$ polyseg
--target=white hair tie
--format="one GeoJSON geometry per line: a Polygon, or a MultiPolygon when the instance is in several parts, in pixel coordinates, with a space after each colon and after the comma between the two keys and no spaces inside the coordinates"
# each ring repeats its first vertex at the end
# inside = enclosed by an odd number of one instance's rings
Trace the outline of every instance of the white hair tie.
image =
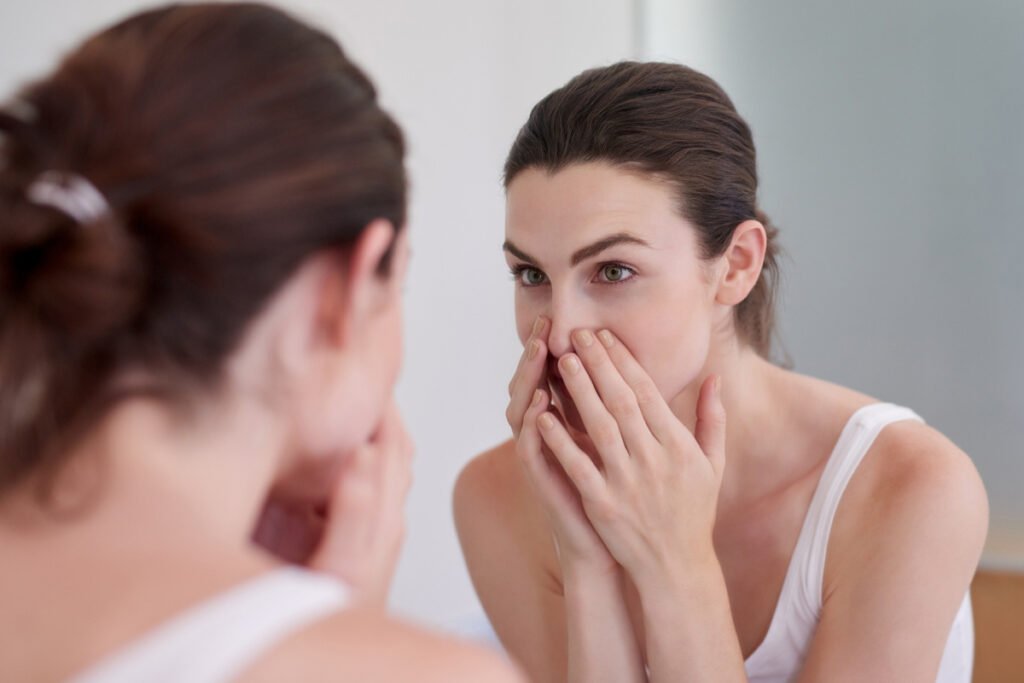
{"type": "Polygon", "coordinates": [[[109,205],[97,188],[85,178],[76,174],[53,171],[45,171],[29,187],[26,194],[30,201],[38,205],[52,207],[64,213],[83,226],[94,222],[110,210],[109,205]]]}

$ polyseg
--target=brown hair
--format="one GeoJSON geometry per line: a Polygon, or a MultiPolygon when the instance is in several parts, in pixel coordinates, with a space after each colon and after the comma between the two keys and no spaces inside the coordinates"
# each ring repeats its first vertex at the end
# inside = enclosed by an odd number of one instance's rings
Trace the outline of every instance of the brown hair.
{"type": "Polygon", "coordinates": [[[182,390],[215,387],[224,362],[264,304],[307,257],[326,249],[344,250],[373,219],[385,218],[401,229],[405,218],[404,140],[395,122],[378,106],[373,86],[331,37],[263,4],[171,5],[138,14],[94,36],[65,58],[55,73],[23,90],[17,103],[0,112],[0,356],[0,493],[34,471],[54,469],[73,440],[93,425],[113,400],[114,375],[139,368],[160,379],[159,391],[181,396],[182,390]],[[34,203],[26,196],[34,180],[47,171],[74,173],[94,184],[111,208],[100,218],[81,224],[55,208],[34,203]]]}
{"type": "Polygon", "coordinates": [[[729,244],[735,228],[748,218],[763,222],[769,239],[761,278],[745,300],[737,306],[735,314],[739,335],[763,356],[770,355],[778,272],[776,230],[756,204],[757,181],[756,156],[750,130],[722,89],[712,79],[685,66],[667,63],[624,62],[583,72],[536,104],[512,145],[504,167],[505,187],[523,170],[537,166],[553,173],[571,164],[603,161],[663,178],[675,187],[680,214],[696,226],[705,259],[721,255],[729,244]]]}

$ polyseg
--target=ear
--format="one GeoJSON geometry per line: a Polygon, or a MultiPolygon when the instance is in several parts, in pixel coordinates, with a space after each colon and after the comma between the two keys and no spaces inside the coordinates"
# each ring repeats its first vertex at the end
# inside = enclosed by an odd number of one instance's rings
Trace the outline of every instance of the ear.
{"type": "Polygon", "coordinates": [[[323,280],[317,308],[317,327],[333,344],[347,344],[359,328],[383,308],[394,304],[404,273],[407,257],[404,240],[396,238],[396,230],[390,221],[378,219],[368,225],[348,250],[348,263],[338,263],[323,280]],[[386,257],[390,258],[388,269],[383,267],[386,257]]]}
{"type": "Polygon", "coordinates": [[[753,219],[742,222],[735,230],[730,243],[725,252],[720,258],[719,282],[715,302],[725,305],[736,306],[744,300],[757,283],[761,273],[767,245],[767,236],[763,224],[753,219]]]}

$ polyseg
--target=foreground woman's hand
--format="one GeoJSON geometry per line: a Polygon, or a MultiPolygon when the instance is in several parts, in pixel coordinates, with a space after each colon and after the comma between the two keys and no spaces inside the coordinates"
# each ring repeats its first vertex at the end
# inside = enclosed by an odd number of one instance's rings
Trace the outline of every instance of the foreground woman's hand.
{"type": "Polygon", "coordinates": [[[327,505],[297,504],[271,499],[266,505],[254,533],[254,540],[282,559],[340,577],[351,587],[356,600],[362,603],[381,607],[385,605],[404,536],[404,506],[411,480],[412,444],[405,430],[396,406],[391,404],[374,436],[348,459],[339,473],[327,505]]]}
{"type": "Polygon", "coordinates": [[[576,354],[567,354],[560,359],[560,372],[598,456],[598,463],[574,441],[558,417],[543,407],[536,410],[540,436],[561,465],[578,492],[586,515],[615,559],[627,570],[642,591],[644,583],[668,584],[697,565],[715,562],[712,534],[725,457],[725,417],[715,376],[704,381],[697,406],[697,422],[693,435],[673,413],[646,372],[618,339],[605,329],[596,335],[584,329],[572,334],[576,354]]]}

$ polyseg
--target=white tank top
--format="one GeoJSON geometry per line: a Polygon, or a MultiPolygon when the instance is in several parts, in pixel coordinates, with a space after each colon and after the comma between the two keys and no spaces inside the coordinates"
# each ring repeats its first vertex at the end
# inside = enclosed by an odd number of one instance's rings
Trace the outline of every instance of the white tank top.
{"type": "MultiPolygon", "coordinates": [[[[757,683],[772,683],[795,680],[802,666],[822,609],[823,579],[827,546],[834,517],[841,498],[854,472],[882,429],[889,424],[904,420],[924,421],[910,409],[890,404],[880,403],[866,406],[855,412],[844,428],[831,454],[815,491],[789,564],[777,605],[764,641],[746,660],[746,671],[750,681],[757,683]]],[[[972,612],[969,591],[962,602],[951,629],[941,662],[937,683],[969,683],[972,675],[974,643],[972,612]]]]}
{"type": "Polygon", "coordinates": [[[71,679],[68,683],[179,683],[221,683],[234,679],[271,647],[289,635],[325,616],[344,607],[349,601],[349,589],[335,578],[294,567],[283,567],[249,580],[197,605],[191,607],[71,679]]]}

